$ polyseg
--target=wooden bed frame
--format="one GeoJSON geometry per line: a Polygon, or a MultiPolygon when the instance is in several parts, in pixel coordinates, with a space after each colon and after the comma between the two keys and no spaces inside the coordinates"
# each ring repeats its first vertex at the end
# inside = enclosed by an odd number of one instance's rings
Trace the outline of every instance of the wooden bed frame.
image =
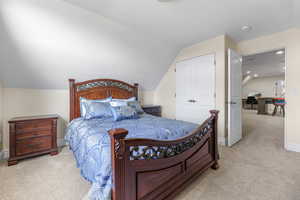
{"type": "MultiPolygon", "coordinates": [[[[213,110],[210,117],[198,128],[186,136],[177,140],[169,141],[162,141],[146,139],[124,139],[129,132],[124,129],[115,129],[109,131],[111,139],[113,184],[112,193],[112,200],[164,200],[171,199],[189,183],[208,168],[219,169],[218,160],[219,158],[217,136],[217,129],[218,111],[213,110]]],[[[69,79],[70,91],[70,120],[80,117],[79,98],[84,97],[90,99],[100,99],[110,97],[122,99],[133,97],[138,98],[138,84],[131,85],[121,81],[109,79],[98,79],[75,83],[75,79],[69,79]]]]}

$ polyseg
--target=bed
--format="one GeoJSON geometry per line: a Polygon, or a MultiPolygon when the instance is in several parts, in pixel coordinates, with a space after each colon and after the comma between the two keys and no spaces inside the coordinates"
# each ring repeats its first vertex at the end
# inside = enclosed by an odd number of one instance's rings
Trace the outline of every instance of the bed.
{"type": "Polygon", "coordinates": [[[218,160],[219,158],[217,136],[217,129],[218,111],[210,111],[211,115],[207,120],[200,125],[157,117],[142,113],[138,119],[115,122],[111,119],[99,119],[85,120],[80,117],[80,106],[79,99],[82,97],[89,99],[103,99],[109,97],[120,99],[127,99],[131,97],[138,99],[138,84],[131,85],[121,81],[109,79],[99,79],[76,83],[74,79],[69,79],[70,91],[70,123],[67,130],[66,139],[74,155],[83,177],[92,183],[92,187],[89,193],[90,199],[109,200],[164,200],[171,199],[189,183],[208,168],[219,169],[218,160]]]}

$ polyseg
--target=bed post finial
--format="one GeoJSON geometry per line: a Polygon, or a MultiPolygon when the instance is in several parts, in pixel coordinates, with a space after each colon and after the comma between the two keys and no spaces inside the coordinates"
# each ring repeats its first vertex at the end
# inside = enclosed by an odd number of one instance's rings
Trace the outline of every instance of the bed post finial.
{"type": "Polygon", "coordinates": [[[134,94],[136,98],[137,101],[138,99],[138,90],[139,84],[138,83],[134,83],[135,88],[134,89],[134,94]]]}
{"type": "Polygon", "coordinates": [[[75,79],[69,79],[69,87],[70,103],[70,114],[69,119],[70,117],[69,121],[73,120],[75,117],[75,101],[74,103],[75,99],[75,79]]]}
{"type": "Polygon", "coordinates": [[[208,112],[210,112],[212,116],[217,117],[218,117],[219,111],[217,110],[211,110],[208,112]]]}
{"type": "Polygon", "coordinates": [[[125,184],[124,186],[125,180],[125,173],[126,175],[125,168],[125,162],[124,155],[126,151],[125,147],[125,143],[124,140],[128,133],[127,129],[122,129],[118,128],[120,129],[113,129],[109,131],[109,133],[111,140],[111,152],[112,168],[113,182],[115,186],[112,190],[112,199],[116,200],[120,200],[124,198],[125,194],[125,184]]]}
{"type": "Polygon", "coordinates": [[[214,152],[214,158],[215,162],[211,167],[212,169],[217,170],[219,167],[218,161],[220,156],[219,157],[218,142],[218,125],[217,120],[218,122],[218,117],[219,111],[217,110],[210,110],[211,116],[212,116],[213,124],[213,133],[212,131],[213,135],[214,145],[213,144],[214,148],[213,146],[214,152]]]}

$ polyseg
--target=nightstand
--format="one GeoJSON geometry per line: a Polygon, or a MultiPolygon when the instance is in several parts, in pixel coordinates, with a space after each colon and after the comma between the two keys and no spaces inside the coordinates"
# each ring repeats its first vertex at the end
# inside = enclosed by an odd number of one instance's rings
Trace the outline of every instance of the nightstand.
{"type": "Polygon", "coordinates": [[[49,153],[52,155],[58,154],[57,143],[56,139],[57,137],[57,121],[59,117],[58,115],[42,115],[44,116],[20,117],[14,118],[9,121],[10,157],[8,161],[8,166],[17,164],[19,160],[35,156],[49,153]]]}
{"type": "Polygon", "coordinates": [[[141,107],[143,108],[141,109],[143,109],[145,113],[160,117],[161,117],[161,106],[157,105],[145,105],[141,107]]]}

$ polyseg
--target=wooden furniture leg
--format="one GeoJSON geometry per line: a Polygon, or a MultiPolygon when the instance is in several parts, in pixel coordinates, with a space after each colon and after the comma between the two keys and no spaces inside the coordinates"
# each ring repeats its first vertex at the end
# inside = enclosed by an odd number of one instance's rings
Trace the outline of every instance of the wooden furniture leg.
{"type": "Polygon", "coordinates": [[[49,154],[52,156],[54,156],[58,154],[58,151],[54,151],[49,154]]]}
{"type": "Polygon", "coordinates": [[[272,115],[274,116],[277,112],[277,107],[279,106],[275,105],[274,110],[272,115]]]}
{"type": "Polygon", "coordinates": [[[18,160],[9,160],[8,162],[8,166],[10,166],[18,164],[18,160]]]}
{"type": "Polygon", "coordinates": [[[218,170],[220,166],[219,165],[217,161],[211,166],[212,169],[217,170],[218,170]]]}

